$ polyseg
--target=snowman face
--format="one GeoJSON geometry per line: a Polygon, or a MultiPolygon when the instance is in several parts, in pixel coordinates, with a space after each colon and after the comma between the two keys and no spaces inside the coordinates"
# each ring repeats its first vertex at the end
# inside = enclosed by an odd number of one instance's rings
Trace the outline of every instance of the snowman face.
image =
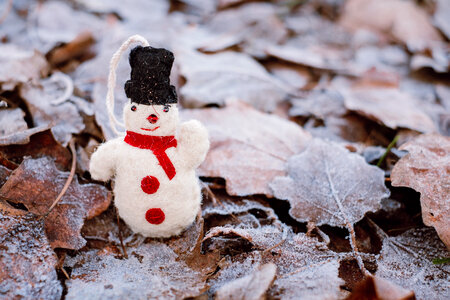
{"type": "Polygon", "coordinates": [[[160,136],[166,136],[175,135],[176,130],[179,120],[177,104],[161,105],[148,105],[133,103],[128,103],[124,108],[124,118],[126,130],[145,135],[160,136]]]}

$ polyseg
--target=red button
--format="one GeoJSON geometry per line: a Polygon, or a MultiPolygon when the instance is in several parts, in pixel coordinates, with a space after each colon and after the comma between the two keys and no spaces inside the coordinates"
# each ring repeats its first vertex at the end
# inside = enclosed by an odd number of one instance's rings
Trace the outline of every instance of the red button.
{"type": "Polygon", "coordinates": [[[150,208],[146,213],[145,217],[147,221],[151,224],[157,225],[162,223],[165,219],[165,215],[163,211],[159,208],[150,208]]]}
{"type": "Polygon", "coordinates": [[[153,176],[147,176],[143,178],[141,182],[141,188],[144,192],[148,194],[152,194],[156,192],[159,188],[160,184],[157,178],[153,176]]]}
{"type": "Polygon", "coordinates": [[[151,124],[155,124],[158,120],[158,117],[156,115],[152,114],[151,115],[147,117],[147,119],[151,124]]]}

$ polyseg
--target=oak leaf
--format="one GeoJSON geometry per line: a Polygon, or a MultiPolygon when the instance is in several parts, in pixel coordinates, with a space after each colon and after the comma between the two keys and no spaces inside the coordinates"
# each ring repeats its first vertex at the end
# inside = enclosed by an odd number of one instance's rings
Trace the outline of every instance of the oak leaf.
{"type": "MultiPolygon", "coordinates": [[[[111,195],[105,187],[97,184],[79,184],[76,178],[75,178],[58,204],[45,219],[45,231],[50,242],[53,248],[79,249],[85,245],[86,241],[81,237],[80,232],[85,219],[92,218],[107,209],[111,200],[111,195]]],[[[15,203],[23,203],[31,213],[44,216],[62,189],[66,181],[69,174],[66,172],[62,172],[57,169],[53,160],[47,157],[35,159],[25,159],[21,165],[10,175],[8,180],[0,189],[0,195],[15,203]]]]}

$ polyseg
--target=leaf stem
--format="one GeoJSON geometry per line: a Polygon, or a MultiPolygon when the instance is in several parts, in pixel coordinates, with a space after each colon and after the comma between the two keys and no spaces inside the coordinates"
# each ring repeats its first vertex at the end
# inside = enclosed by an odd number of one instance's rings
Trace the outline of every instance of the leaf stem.
{"type": "Polygon", "coordinates": [[[382,155],[378,161],[376,166],[379,167],[380,167],[382,163],[390,151],[394,146],[397,142],[399,137],[398,135],[394,137],[394,138],[391,142],[386,149],[386,150],[383,155],[382,155]]]}

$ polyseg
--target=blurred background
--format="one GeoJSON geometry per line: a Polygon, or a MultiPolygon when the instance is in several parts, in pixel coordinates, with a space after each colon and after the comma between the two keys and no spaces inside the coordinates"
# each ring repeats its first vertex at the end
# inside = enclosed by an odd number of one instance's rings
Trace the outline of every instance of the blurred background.
{"type": "MultiPolygon", "coordinates": [[[[15,126],[32,127],[53,123],[52,132],[65,145],[73,134],[87,133],[97,140],[114,137],[108,123],[104,102],[109,61],[113,53],[130,35],[139,34],[147,38],[152,46],[169,48],[176,57],[172,80],[176,87],[183,107],[223,106],[227,99],[236,98],[265,113],[273,113],[296,122],[314,135],[338,141],[386,146],[397,133],[401,135],[400,142],[420,132],[449,133],[450,92],[448,87],[450,18],[450,2],[445,0],[295,0],[285,1],[197,0],[108,1],[96,0],[50,1],[2,0],[0,7],[0,95],[4,107],[16,110],[15,126]]],[[[130,73],[125,54],[118,69],[116,113],[121,116],[121,103],[126,101],[122,86],[130,73]]],[[[1,134],[6,135],[17,130],[10,122],[2,123],[1,134]]]]}

